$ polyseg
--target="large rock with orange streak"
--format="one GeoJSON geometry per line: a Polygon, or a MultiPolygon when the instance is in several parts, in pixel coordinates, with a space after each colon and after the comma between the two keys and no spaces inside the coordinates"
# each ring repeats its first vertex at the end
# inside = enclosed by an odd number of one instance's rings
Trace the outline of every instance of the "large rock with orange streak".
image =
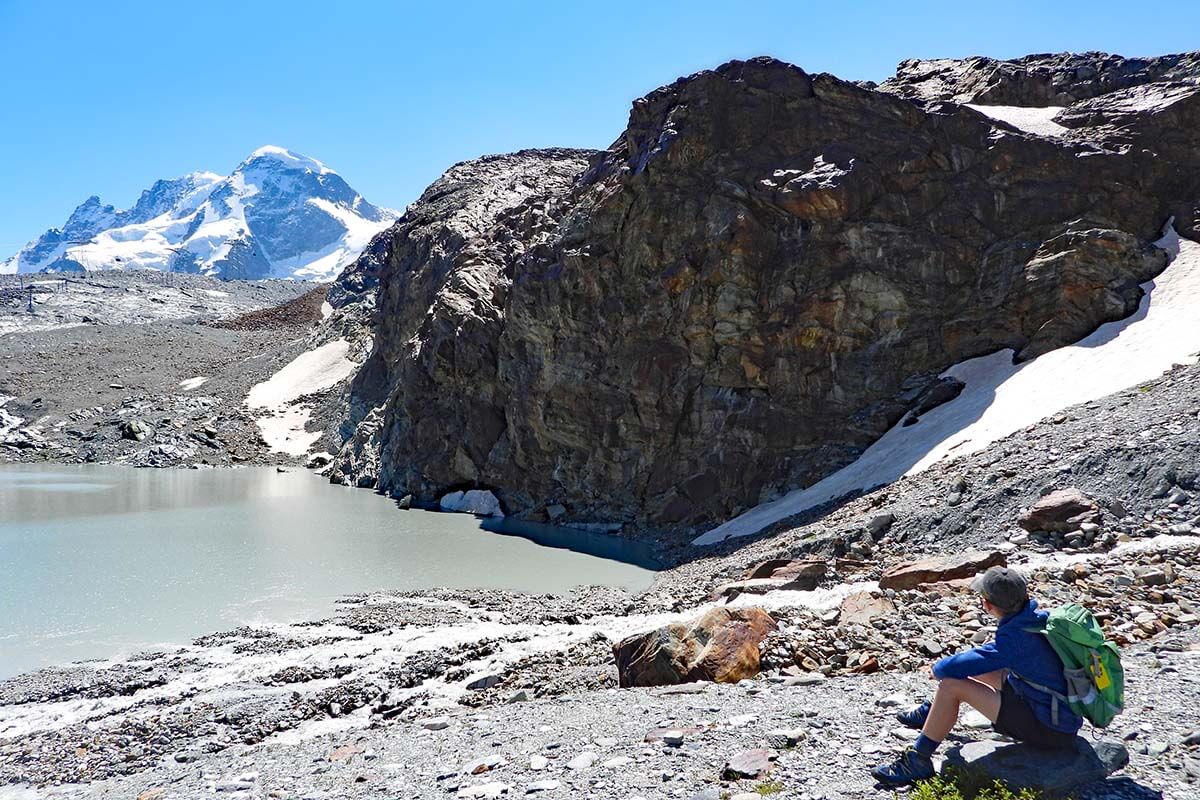
{"type": "Polygon", "coordinates": [[[777,626],[772,617],[760,608],[715,608],[690,623],[675,623],[656,630],[627,637],[613,646],[621,687],[670,685],[696,681],[731,683],[756,675],[760,667],[759,643],[777,626]]]}

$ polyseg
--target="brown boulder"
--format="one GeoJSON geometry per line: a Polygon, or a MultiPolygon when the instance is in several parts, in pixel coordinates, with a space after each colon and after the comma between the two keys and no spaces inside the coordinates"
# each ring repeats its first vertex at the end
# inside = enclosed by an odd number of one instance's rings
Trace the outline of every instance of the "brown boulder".
{"type": "Polygon", "coordinates": [[[1100,514],[1098,505],[1076,488],[1068,488],[1053,492],[1040,499],[1018,517],[1018,525],[1029,532],[1037,531],[1064,532],[1077,530],[1082,523],[1099,521],[1100,514]]]}
{"type": "Polygon", "coordinates": [[[959,556],[928,559],[899,563],[886,569],[880,579],[879,586],[885,589],[909,589],[926,584],[970,577],[993,566],[1006,566],[1006,558],[1001,552],[995,551],[989,553],[969,552],[959,556]]]}
{"type": "Polygon", "coordinates": [[[826,563],[824,559],[814,558],[806,559],[774,559],[763,562],[746,574],[744,578],[748,580],[768,578],[785,578],[794,583],[812,584],[805,587],[809,589],[814,588],[824,576],[826,572],[826,563]]]}
{"type": "Polygon", "coordinates": [[[713,596],[731,599],[743,593],[754,594],[764,594],[777,590],[811,590],[816,588],[826,572],[826,562],[822,559],[773,559],[761,563],[746,573],[743,579],[724,584],[717,589],[713,596]]]}
{"type": "Polygon", "coordinates": [[[768,633],[776,629],[776,622],[760,608],[727,609],[718,607],[689,623],[675,623],[653,631],[633,635],[614,644],[620,687],[670,685],[700,680],[733,683],[759,673],[759,644],[768,633]]]}
{"type": "Polygon", "coordinates": [[[891,600],[882,596],[874,596],[868,592],[859,592],[847,596],[842,603],[838,618],[839,624],[855,624],[868,625],[872,620],[895,612],[895,607],[891,600]]]}
{"type": "Polygon", "coordinates": [[[756,748],[738,753],[727,761],[722,772],[722,779],[728,780],[755,779],[765,777],[771,770],[778,755],[771,750],[764,748],[756,748]]]}

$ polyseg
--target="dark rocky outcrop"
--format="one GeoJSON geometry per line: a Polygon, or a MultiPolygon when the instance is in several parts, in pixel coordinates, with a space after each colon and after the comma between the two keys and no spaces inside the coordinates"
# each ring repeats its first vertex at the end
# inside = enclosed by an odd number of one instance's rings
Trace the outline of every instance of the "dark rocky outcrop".
{"type": "MultiPolygon", "coordinates": [[[[428,191],[343,279],[366,289],[378,279],[376,346],[355,382],[345,445],[332,478],[430,502],[452,488],[489,488],[517,516],[560,518],[655,528],[698,528],[820,478],[850,461],[891,425],[954,387],[937,387],[937,374],[957,361],[1005,348],[1030,359],[1135,310],[1143,283],[1167,263],[1164,253],[1148,244],[1171,214],[1189,231],[1200,195],[1199,147],[1200,101],[1184,83],[1139,112],[1134,101],[1089,107],[1059,140],[1025,134],[956,103],[916,102],[768,59],[755,59],[692,75],[635,102],[626,131],[604,152],[530,151],[457,165],[428,191]]],[[[1155,67],[1121,66],[1120,74],[1177,78],[1192,68],[1191,56],[1155,67]]]]}

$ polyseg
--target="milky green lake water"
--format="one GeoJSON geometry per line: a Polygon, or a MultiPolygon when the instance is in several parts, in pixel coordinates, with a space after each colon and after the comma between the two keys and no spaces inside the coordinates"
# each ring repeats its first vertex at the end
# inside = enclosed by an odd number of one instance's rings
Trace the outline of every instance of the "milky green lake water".
{"type": "Polygon", "coordinates": [[[0,465],[0,678],[49,664],[122,655],[139,650],[187,642],[198,635],[246,624],[314,618],[331,613],[336,598],[355,592],[394,588],[487,587],[561,593],[581,584],[616,585],[635,590],[650,584],[654,564],[647,549],[611,537],[540,526],[507,527],[507,535],[485,529],[472,515],[399,510],[391,500],[367,491],[338,486],[301,470],[279,473],[274,468],[163,470],[102,466],[0,465]]]}

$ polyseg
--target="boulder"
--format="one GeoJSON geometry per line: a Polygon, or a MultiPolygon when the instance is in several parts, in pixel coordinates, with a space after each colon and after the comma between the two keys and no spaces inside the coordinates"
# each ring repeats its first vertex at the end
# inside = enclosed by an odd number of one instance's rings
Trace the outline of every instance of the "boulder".
{"type": "Polygon", "coordinates": [[[1023,529],[1032,532],[1036,531],[1065,532],[1077,530],[1081,524],[1098,522],[1100,517],[1099,507],[1094,501],[1074,487],[1053,492],[1041,498],[1019,516],[1018,523],[1023,529]]]}
{"type": "Polygon", "coordinates": [[[727,761],[721,773],[724,780],[754,779],[765,777],[770,771],[777,756],[774,751],[764,748],[756,748],[737,753],[727,761]]]}
{"type": "Polygon", "coordinates": [[[804,584],[803,588],[810,589],[815,588],[826,572],[826,563],[824,559],[814,558],[807,559],[775,559],[763,562],[747,573],[744,579],[786,579],[791,583],[804,584]]]}
{"type": "Polygon", "coordinates": [[[716,590],[715,596],[731,599],[743,593],[762,594],[777,590],[811,590],[816,588],[826,572],[826,562],[822,559],[774,559],[762,563],[746,573],[744,579],[724,584],[716,590]]]}
{"type": "Polygon", "coordinates": [[[495,517],[504,517],[498,498],[490,490],[468,490],[448,493],[440,499],[439,505],[442,510],[446,511],[472,513],[478,516],[495,517]]]}
{"type": "Polygon", "coordinates": [[[896,609],[892,601],[885,597],[872,595],[868,592],[859,592],[847,596],[842,603],[838,619],[839,624],[854,624],[867,625],[874,619],[894,613],[896,609]]]}
{"type": "Polygon", "coordinates": [[[1023,744],[1012,744],[994,741],[976,741],[951,748],[946,754],[944,769],[958,770],[973,777],[1002,781],[1014,790],[1028,788],[1050,794],[1064,793],[1082,785],[1103,779],[1128,764],[1129,756],[1125,747],[1118,742],[1105,739],[1092,743],[1078,736],[1074,749],[1055,751],[1036,748],[1023,744]]]}
{"type": "Polygon", "coordinates": [[[139,419],[123,420],[119,426],[120,434],[123,439],[138,441],[143,441],[154,432],[152,428],[139,419]]]}
{"type": "Polygon", "coordinates": [[[715,608],[690,623],[675,623],[656,630],[627,637],[613,646],[620,687],[670,685],[702,680],[731,683],[756,675],[760,666],[759,643],[777,627],[772,617],[760,608],[715,608]]]}
{"type": "Polygon", "coordinates": [[[993,566],[1005,566],[1007,562],[1004,554],[998,551],[993,551],[988,553],[970,552],[957,556],[903,562],[887,568],[882,575],[879,582],[880,587],[886,589],[911,589],[926,584],[970,577],[993,566]]]}

